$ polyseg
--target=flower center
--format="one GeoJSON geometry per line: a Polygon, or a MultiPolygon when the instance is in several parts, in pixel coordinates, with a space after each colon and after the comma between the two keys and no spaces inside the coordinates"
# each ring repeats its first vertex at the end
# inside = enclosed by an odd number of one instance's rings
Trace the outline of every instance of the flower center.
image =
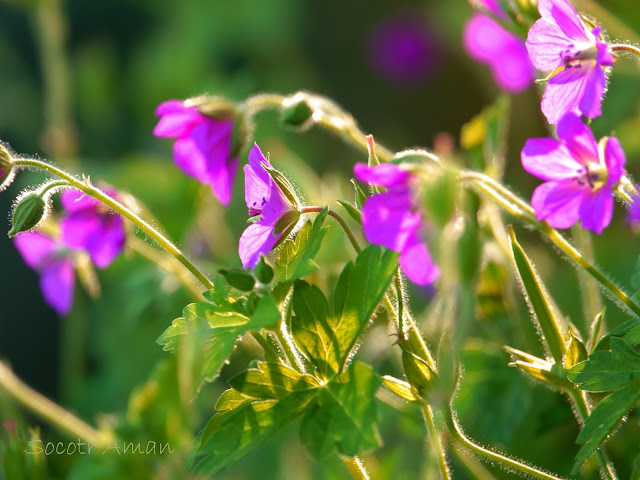
{"type": "Polygon", "coordinates": [[[579,171],[578,180],[578,184],[583,185],[588,184],[594,192],[606,185],[608,178],[608,172],[606,167],[600,163],[592,162],[588,162],[586,166],[582,167],[579,171]]]}
{"type": "Polygon", "coordinates": [[[582,49],[576,49],[574,44],[572,47],[561,52],[560,55],[564,64],[565,68],[579,68],[585,64],[591,63],[593,67],[596,64],[598,52],[596,45],[590,45],[582,49]]]}

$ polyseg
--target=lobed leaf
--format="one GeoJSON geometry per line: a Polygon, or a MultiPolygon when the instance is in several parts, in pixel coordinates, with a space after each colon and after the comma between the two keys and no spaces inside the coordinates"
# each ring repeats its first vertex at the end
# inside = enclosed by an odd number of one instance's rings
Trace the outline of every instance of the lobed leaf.
{"type": "Polygon", "coordinates": [[[277,282],[291,281],[309,274],[316,270],[319,266],[313,261],[320,248],[321,244],[328,227],[323,227],[328,211],[328,207],[319,213],[312,224],[309,220],[298,233],[295,240],[285,243],[278,256],[275,262],[275,274],[277,282]]]}
{"type": "Polygon", "coordinates": [[[567,377],[581,389],[593,392],[606,392],[625,388],[640,379],[640,356],[623,338],[611,337],[610,341],[611,351],[597,351],[591,354],[588,360],[578,363],[567,372],[567,377]]]}

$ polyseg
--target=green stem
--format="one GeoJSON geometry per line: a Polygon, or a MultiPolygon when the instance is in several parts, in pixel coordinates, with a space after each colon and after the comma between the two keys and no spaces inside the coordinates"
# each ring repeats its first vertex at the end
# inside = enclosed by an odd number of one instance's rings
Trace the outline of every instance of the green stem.
{"type": "Polygon", "coordinates": [[[71,413],[40,394],[21,381],[6,364],[0,361],[0,386],[4,389],[16,400],[42,419],[56,426],[61,430],[69,434],[71,438],[80,438],[93,445],[104,448],[113,443],[114,435],[110,432],[99,432],[71,413]]]}
{"type": "Polygon", "coordinates": [[[55,189],[59,187],[69,186],[69,183],[65,180],[60,180],[58,181],[47,182],[41,186],[37,193],[42,197],[48,192],[53,189],[55,189]]]}
{"type": "MultiPolygon", "coordinates": [[[[303,101],[307,103],[313,112],[312,119],[314,123],[338,134],[345,140],[361,150],[367,151],[367,144],[366,135],[359,129],[353,116],[346,112],[328,98],[306,92],[298,92],[289,96],[285,96],[274,94],[259,94],[248,98],[245,102],[248,111],[253,115],[266,108],[275,108],[281,111],[296,102],[303,101]]],[[[394,157],[394,153],[381,145],[376,144],[377,155],[383,161],[389,161],[394,157]]]]}
{"type": "MultiPolygon", "coordinates": [[[[329,209],[328,214],[338,221],[346,234],[351,244],[356,252],[360,253],[362,249],[359,245],[352,231],[342,216],[333,210],[329,209]]],[[[325,207],[313,206],[304,207],[299,211],[302,213],[319,213],[323,211],[325,207]]]]}
{"type": "MultiPolygon", "coordinates": [[[[568,391],[569,397],[578,414],[580,422],[583,426],[590,413],[590,408],[586,392],[575,389],[568,391]]],[[[601,470],[602,477],[607,480],[617,480],[617,474],[615,468],[606,455],[604,451],[604,447],[600,447],[595,454],[601,470]]]]}
{"type": "Polygon", "coordinates": [[[358,456],[350,457],[345,456],[341,456],[341,458],[354,480],[370,480],[370,477],[362,461],[358,456]]]}
{"type": "MultiPolygon", "coordinates": [[[[600,291],[594,278],[589,276],[584,270],[578,269],[577,271],[579,284],[582,298],[583,310],[584,315],[591,322],[602,310],[603,306],[601,300],[600,291]]],[[[592,262],[594,257],[592,243],[590,233],[577,224],[572,227],[573,237],[577,245],[585,258],[592,262]]]]}
{"type": "Polygon", "coordinates": [[[454,412],[452,406],[450,406],[449,414],[446,419],[450,425],[450,431],[455,441],[477,455],[491,462],[499,464],[513,470],[535,478],[546,480],[562,480],[562,478],[544,471],[538,467],[534,467],[515,459],[493,451],[479,445],[469,438],[466,435],[458,423],[454,412]]]}
{"type": "Polygon", "coordinates": [[[449,469],[448,467],[446,453],[442,444],[441,435],[436,426],[433,411],[429,405],[423,402],[422,407],[422,411],[429,436],[434,451],[437,457],[438,463],[442,478],[442,480],[448,480],[451,478],[449,469]]]}
{"type": "Polygon", "coordinates": [[[579,266],[585,270],[631,310],[640,317],[640,306],[633,301],[629,296],[610,280],[596,267],[590,262],[570,243],[556,230],[545,222],[538,221],[531,206],[494,180],[482,174],[475,172],[460,172],[461,178],[471,181],[473,187],[477,188],[479,192],[489,197],[499,205],[515,216],[528,223],[544,234],[561,250],[579,266]]]}
{"type": "Polygon", "coordinates": [[[252,336],[260,345],[264,349],[265,355],[269,355],[275,358],[281,357],[279,353],[273,345],[258,331],[255,330],[250,332],[252,336]]]}
{"type": "Polygon", "coordinates": [[[623,51],[632,53],[640,57],[640,48],[636,47],[632,45],[624,44],[613,44],[608,46],[609,51],[623,51]]]}
{"type": "Polygon", "coordinates": [[[118,213],[129,220],[164,248],[182,264],[187,269],[208,289],[213,289],[213,283],[192,263],[185,256],[172,242],[139,216],[119,202],[92,185],[87,178],[83,181],[54,166],[40,160],[23,158],[12,159],[12,164],[18,167],[23,166],[30,167],[34,167],[44,170],[65,180],[74,187],[88,195],[100,201],[111,208],[118,213]]]}

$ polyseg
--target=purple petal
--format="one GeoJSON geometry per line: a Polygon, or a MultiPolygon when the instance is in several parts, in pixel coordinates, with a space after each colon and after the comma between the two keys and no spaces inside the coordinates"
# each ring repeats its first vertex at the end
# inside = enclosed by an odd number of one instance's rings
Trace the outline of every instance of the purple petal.
{"type": "Polygon", "coordinates": [[[377,245],[381,245],[398,252],[403,250],[408,240],[420,225],[420,213],[410,211],[412,207],[409,190],[388,192],[375,195],[367,199],[363,206],[362,216],[364,235],[369,242],[377,245]]]}
{"type": "Polygon", "coordinates": [[[633,202],[628,210],[627,223],[630,227],[636,228],[640,227],[640,196],[636,195],[633,199],[633,202]]]}
{"type": "Polygon", "coordinates": [[[192,137],[187,136],[178,139],[174,142],[173,149],[174,162],[184,174],[194,178],[203,183],[208,183],[210,177],[207,168],[207,161],[192,137]]]}
{"type": "Polygon", "coordinates": [[[78,211],[86,209],[94,209],[102,204],[100,201],[78,190],[72,189],[65,189],[60,196],[62,207],[69,212],[78,211]]]}
{"type": "Polygon", "coordinates": [[[176,100],[171,100],[161,104],[156,110],[156,115],[161,116],[160,120],[154,129],[153,135],[157,137],[174,138],[178,138],[188,135],[191,128],[206,119],[203,115],[199,114],[195,106],[187,107],[181,102],[176,100]]]}
{"type": "Polygon", "coordinates": [[[17,235],[14,239],[14,243],[25,262],[29,267],[36,270],[40,270],[48,261],[59,247],[55,240],[38,232],[25,232],[17,235]]]}
{"type": "Polygon", "coordinates": [[[535,74],[525,46],[521,40],[514,36],[504,43],[501,55],[491,63],[491,67],[493,75],[497,84],[504,90],[511,93],[518,93],[523,91],[529,87],[535,80],[535,74]]]}
{"type": "Polygon", "coordinates": [[[52,262],[45,268],[41,271],[40,282],[41,291],[46,302],[61,316],[68,314],[71,310],[73,299],[75,281],[73,268],[73,264],[69,258],[61,258],[52,262]]]}
{"type": "Polygon", "coordinates": [[[583,167],[572,156],[565,145],[554,139],[550,138],[536,138],[527,140],[521,154],[521,159],[523,167],[527,172],[543,180],[550,181],[556,181],[575,178],[583,167]]]}
{"type": "Polygon", "coordinates": [[[480,8],[488,12],[493,14],[498,17],[507,20],[508,16],[503,9],[498,0],[478,0],[474,3],[480,8]]]}
{"type": "Polygon", "coordinates": [[[206,118],[206,120],[194,126],[190,132],[190,136],[205,162],[205,169],[207,178],[205,182],[210,184],[214,193],[223,205],[229,205],[237,165],[237,161],[230,158],[233,122],[229,120],[222,121],[206,118]]]}
{"type": "Polygon", "coordinates": [[[539,220],[545,220],[552,226],[556,228],[567,228],[573,225],[579,218],[579,210],[582,198],[590,192],[588,185],[585,187],[572,180],[566,180],[559,182],[546,182],[535,189],[532,199],[532,206],[539,220]]]}
{"type": "Polygon", "coordinates": [[[594,136],[590,129],[577,115],[571,114],[567,114],[558,122],[557,133],[559,138],[567,147],[576,161],[585,166],[590,162],[597,162],[598,156],[598,147],[594,136]]]}
{"type": "Polygon", "coordinates": [[[96,211],[82,211],[68,214],[60,221],[61,231],[61,240],[67,246],[74,249],[88,250],[88,245],[92,242],[91,238],[94,234],[94,232],[102,230],[102,224],[100,216],[96,211]]]}
{"type": "Polygon", "coordinates": [[[600,41],[599,35],[600,35],[602,29],[601,27],[597,27],[592,30],[592,34],[596,37],[597,56],[596,61],[598,65],[605,66],[612,66],[615,60],[613,56],[609,50],[609,46],[607,43],[600,41]]]}
{"type": "Polygon", "coordinates": [[[401,267],[409,279],[414,283],[420,285],[426,285],[434,282],[440,273],[438,266],[434,263],[425,244],[419,240],[415,232],[410,238],[400,256],[399,261],[401,267]]]}
{"type": "Polygon", "coordinates": [[[251,150],[249,154],[249,164],[253,169],[258,178],[262,180],[265,184],[269,185],[271,182],[271,178],[267,172],[262,166],[264,163],[267,167],[271,167],[271,165],[267,159],[263,154],[260,149],[256,142],[251,150]]]}
{"type": "Polygon", "coordinates": [[[489,17],[485,15],[475,14],[469,19],[465,25],[463,33],[463,42],[465,49],[473,59],[483,62],[491,62],[499,56],[504,42],[506,31],[499,24],[489,17]]]}
{"type": "MultiPolygon", "coordinates": [[[[269,197],[269,183],[272,179],[268,178],[268,182],[265,182],[260,174],[249,164],[244,166],[243,168],[245,175],[245,200],[251,216],[255,215],[260,213],[266,202],[269,197]]],[[[259,168],[264,172],[265,169],[259,168]]]]}
{"type": "Polygon", "coordinates": [[[593,194],[585,195],[579,209],[579,214],[583,228],[593,231],[598,234],[602,232],[604,228],[608,226],[612,218],[614,202],[613,196],[611,190],[605,187],[600,189],[593,194]]]}
{"type": "Polygon", "coordinates": [[[587,42],[592,43],[592,37],[589,36],[589,32],[582,22],[579,15],[572,5],[566,0],[538,0],[538,9],[542,17],[547,20],[556,24],[564,34],[574,42],[587,42]]]}
{"type": "Polygon", "coordinates": [[[376,166],[368,166],[362,163],[357,163],[354,167],[354,174],[357,179],[364,182],[380,186],[393,187],[406,185],[410,177],[410,173],[404,170],[395,164],[387,163],[376,166]]]}
{"type": "Polygon", "coordinates": [[[260,258],[260,254],[268,254],[274,246],[277,241],[282,234],[273,235],[273,225],[266,225],[261,222],[256,222],[245,229],[239,241],[239,255],[244,268],[254,268],[260,258]]]}
{"type": "Polygon", "coordinates": [[[570,113],[578,114],[580,111],[579,106],[585,93],[589,79],[588,70],[593,68],[582,63],[573,67],[565,69],[551,78],[548,83],[543,96],[541,108],[549,123],[553,124],[557,124],[565,114],[570,113]]]}
{"type": "Polygon", "coordinates": [[[602,68],[596,65],[596,66],[586,73],[587,78],[584,92],[582,95],[579,106],[580,111],[589,118],[596,118],[602,114],[601,107],[605,91],[606,81],[606,77],[602,68]]]}
{"type": "Polygon", "coordinates": [[[625,154],[617,138],[615,137],[609,137],[605,140],[606,144],[604,154],[604,159],[608,172],[608,177],[607,186],[611,188],[616,183],[617,183],[624,173],[624,166],[626,161],[625,154]]]}
{"type": "Polygon", "coordinates": [[[122,218],[116,214],[102,214],[100,228],[92,232],[88,239],[86,249],[89,253],[92,261],[99,269],[107,268],[122,251],[124,247],[126,239],[126,235],[122,218]]]}
{"type": "Polygon", "coordinates": [[[535,22],[529,31],[527,39],[525,44],[531,61],[535,68],[544,72],[550,72],[564,65],[562,53],[573,48],[573,41],[565,35],[559,26],[545,18],[541,18],[535,22]]]}

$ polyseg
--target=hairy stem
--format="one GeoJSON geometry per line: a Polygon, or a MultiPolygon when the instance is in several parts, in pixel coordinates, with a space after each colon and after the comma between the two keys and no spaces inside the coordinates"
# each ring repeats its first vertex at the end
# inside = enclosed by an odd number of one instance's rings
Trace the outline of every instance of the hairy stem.
{"type": "Polygon", "coordinates": [[[88,179],[83,181],[60,169],[43,161],[34,159],[20,158],[12,159],[12,164],[17,167],[34,167],[48,172],[65,180],[74,187],[88,195],[100,201],[111,208],[118,213],[129,220],[155,241],[168,251],[174,257],[201,282],[203,286],[209,289],[213,289],[213,283],[208,279],[206,275],[199,270],[172,242],[139,216],[124,205],[103,192],[91,184],[88,179]]]}
{"type": "Polygon", "coordinates": [[[422,410],[430,440],[435,454],[436,454],[441,475],[443,480],[449,480],[451,477],[447,462],[446,452],[442,443],[441,434],[436,427],[433,410],[428,404],[424,403],[422,405],[422,410]]]}
{"type": "MultiPolygon", "coordinates": [[[[597,283],[594,278],[589,276],[584,270],[578,269],[577,272],[582,299],[584,316],[591,321],[601,312],[603,307],[599,289],[597,283]]],[[[594,257],[591,237],[588,231],[577,225],[572,226],[573,237],[577,245],[580,249],[583,255],[587,260],[592,261],[594,257]]]]}
{"type": "Polygon", "coordinates": [[[101,432],[95,429],[68,411],[56,404],[28,386],[17,377],[6,364],[0,361],[0,387],[4,389],[16,400],[36,415],[67,433],[73,438],[80,438],[93,445],[104,449],[113,442],[114,437],[111,432],[101,432]]]}
{"type": "Polygon", "coordinates": [[[450,431],[455,441],[467,449],[484,459],[504,466],[515,471],[520,472],[531,477],[546,480],[562,480],[562,478],[547,472],[537,467],[534,467],[516,459],[509,457],[479,445],[469,438],[466,435],[458,423],[451,405],[447,419],[450,424],[450,431]]]}
{"type": "Polygon", "coordinates": [[[632,45],[624,44],[613,44],[608,46],[609,50],[612,51],[623,51],[632,53],[640,57],[640,48],[636,47],[632,45]]]}
{"type": "MultiPolygon", "coordinates": [[[[333,210],[329,209],[328,211],[328,215],[331,216],[339,222],[354,249],[358,253],[360,253],[362,249],[359,245],[352,231],[342,216],[338,213],[333,210]]],[[[323,211],[325,207],[315,206],[310,206],[308,207],[304,207],[300,210],[302,214],[303,213],[319,213],[323,211]]]]}
{"type": "MultiPolygon", "coordinates": [[[[297,102],[302,101],[306,102],[312,110],[312,122],[338,134],[342,138],[359,149],[367,151],[367,143],[366,136],[359,128],[353,116],[348,113],[336,104],[327,98],[306,92],[298,92],[289,96],[285,96],[274,94],[259,94],[248,98],[245,103],[250,113],[255,114],[264,109],[274,108],[280,111],[297,102]]],[[[383,161],[389,161],[394,157],[394,153],[377,143],[376,147],[378,157],[383,161]]]]}
{"type": "Polygon", "coordinates": [[[341,458],[354,480],[370,480],[370,477],[367,471],[361,458],[357,456],[351,457],[341,456],[341,458]]]}

